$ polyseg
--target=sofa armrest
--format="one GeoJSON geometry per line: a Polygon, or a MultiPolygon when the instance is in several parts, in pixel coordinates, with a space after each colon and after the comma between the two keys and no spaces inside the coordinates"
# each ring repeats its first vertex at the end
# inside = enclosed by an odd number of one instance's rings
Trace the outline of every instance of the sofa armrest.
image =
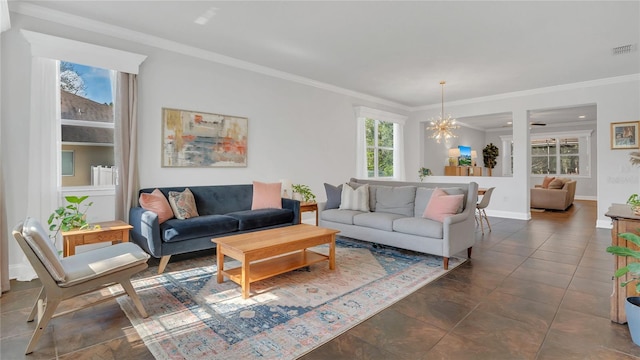
{"type": "Polygon", "coordinates": [[[285,209],[290,209],[292,210],[294,214],[294,218],[293,219],[292,224],[299,224],[301,220],[300,215],[300,201],[287,198],[282,198],[282,208],[285,209]]]}
{"type": "Polygon", "coordinates": [[[160,258],[162,255],[162,242],[157,214],[151,211],[146,210],[141,207],[134,207],[130,209],[129,216],[129,221],[133,228],[130,232],[131,236],[131,240],[140,246],[149,254],[156,258],[160,258]]]}

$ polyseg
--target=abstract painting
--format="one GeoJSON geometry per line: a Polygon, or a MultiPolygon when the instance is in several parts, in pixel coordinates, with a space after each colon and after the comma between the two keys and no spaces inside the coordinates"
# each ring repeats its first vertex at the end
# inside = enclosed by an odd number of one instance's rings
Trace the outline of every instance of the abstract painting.
{"type": "Polygon", "coordinates": [[[247,167],[247,148],[248,118],[167,108],[163,108],[162,114],[163,120],[162,167],[247,167]]]}

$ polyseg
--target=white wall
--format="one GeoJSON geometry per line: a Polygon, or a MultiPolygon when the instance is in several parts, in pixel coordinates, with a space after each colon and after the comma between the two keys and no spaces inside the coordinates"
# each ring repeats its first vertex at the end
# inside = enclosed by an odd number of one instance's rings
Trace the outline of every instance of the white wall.
{"type": "MultiPolygon", "coordinates": [[[[250,183],[254,180],[273,181],[284,179],[309,185],[321,201],[325,199],[324,182],[338,184],[355,175],[355,145],[356,123],[353,106],[361,105],[401,114],[407,112],[377,103],[239,69],[168,51],[150,47],[12,13],[12,29],[1,34],[2,98],[2,153],[12,155],[3,158],[3,170],[6,182],[7,222],[11,227],[27,216],[25,200],[27,191],[23,167],[27,163],[28,135],[28,121],[30,114],[30,79],[31,59],[29,46],[18,30],[25,29],[147,55],[140,69],[139,80],[139,145],[140,183],[142,187],[165,186],[250,183]],[[191,168],[161,168],[161,111],[161,107],[167,107],[249,117],[248,154],[248,166],[244,168],[219,168],[213,169],[191,168]]],[[[11,236],[9,242],[10,277],[20,271],[26,260],[11,236]]],[[[89,212],[90,221],[104,220],[113,209],[95,204],[89,212]]],[[[103,205],[104,197],[95,193],[91,198],[103,205]]]]}
{"type": "MultiPolygon", "coordinates": [[[[482,187],[497,186],[487,212],[491,215],[512,217],[526,219],[530,218],[529,203],[526,195],[533,184],[527,173],[530,166],[526,148],[529,143],[529,135],[527,123],[527,110],[562,107],[596,103],[598,120],[594,138],[597,148],[597,172],[591,174],[597,178],[598,227],[610,227],[610,220],[604,215],[611,203],[624,203],[630,194],[640,191],[639,169],[631,166],[628,157],[629,150],[610,150],[610,123],[622,121],[635,121],[640,119],[640,75],[624,77],[599,80],[577,84],[571,84],[548,88],[477,99],[447,103],[448,112],[457,117],[507,112],[513,112],[514,157],[514,176],[510,178],[502,178],[472,177],[482,187]]],[[[420,167],[424,162],[423,156],[427,135],[420,131],[423,122],[437,114],[437,108],[434,106],[411,113],[406,133],[413,135],[407,139],[407,149],[421,149],[417,152],[407,151],[406,167],[408,171],[420,167]]],[[[469,179],[452,177],[435,177],[427,179],[434,182],[451,181],[464,181],[469,179]]]]}

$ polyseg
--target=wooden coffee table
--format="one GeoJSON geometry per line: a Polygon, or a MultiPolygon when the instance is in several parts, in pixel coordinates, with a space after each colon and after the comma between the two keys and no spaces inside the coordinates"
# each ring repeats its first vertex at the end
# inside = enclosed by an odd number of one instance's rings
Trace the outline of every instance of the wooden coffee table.
{"type": "Polygon", "coordinates": [[[211,239],[217,246],[217,282],[222,283],[225,276],[242,286],[242,295],[245,299],[249,297],[251,283],[323,261],[328,260],[330,270],[335,270],[335,235],[340,231],[304,224],[284,227],[211,239]],[[242,266],[231,269],[224,269],[224,255],[240,261],[242,266]],[[309,250],[307,248],[329,243],[329,256],[309,250]]]}

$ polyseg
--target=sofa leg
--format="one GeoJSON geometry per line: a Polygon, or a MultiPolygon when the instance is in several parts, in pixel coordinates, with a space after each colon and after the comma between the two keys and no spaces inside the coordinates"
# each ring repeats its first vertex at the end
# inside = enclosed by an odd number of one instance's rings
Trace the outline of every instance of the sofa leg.
{"type": "Polygon", "coordinates": [[[443,257],[443,266],[444,270],[448,270],[449,258],[447,257],[443,257]]]}
{"type": "Polygon", "coordinates": [[[161,257],[158,270],[158,274],[162,274],[164,271],[168,263],[171,256],[172,255],[167,255],[161,257]]]}
{"type": "Polygon", "coordinates": [[[472,247],[469,247],[467,250],[468,257],[470,260],[472,252],[472,247]]]}

